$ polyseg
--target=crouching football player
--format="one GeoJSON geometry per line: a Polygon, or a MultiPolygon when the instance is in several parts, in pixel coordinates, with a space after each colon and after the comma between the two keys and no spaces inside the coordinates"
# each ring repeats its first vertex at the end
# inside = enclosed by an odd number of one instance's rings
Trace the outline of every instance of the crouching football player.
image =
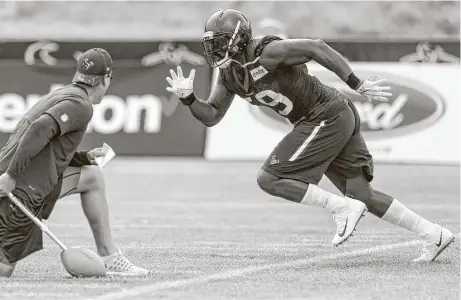
{"type": "Polygon", "coordinates": [[[109,215],[103,175],[95,161],[97,157],[104,155],[103,150],[99,148],[86,152],[76,152],[93,114],[93,106],[100,103],[110,84],[112,71],[112,60],[108,52],[98,47],[87,51],[79,58],[77,71],[71,84],[51,92],[30,109],[17,125],[0,153],[0,276],[7,277],[11,276],[18,261],[43,248],[42,231],[5,196],[11,191],[32,212],[40,219],[48,219],[57,199],[76,193],[80,194],[83,211],[87,218],[94,236],[98,253],[105,263],[108,275],[146,275],[149,271],[135,266],[117,249],[112,237],[109,221],[109,215]]]}
{"type": "Polygon", "coordinates": [[[418,215],[393,197],[371,187],[373,176],[373,161],[360,132],[360,121],[357,110],[346,96],[333,88],[326,86],[308,72],[306,63],[312,59],[336,74],[351,88],[370,100],[387,101],[390,87],[380,85],[386,81],[373,79],[361,80],[354,73],[344,58],[321,40],[303,39],[283,39],[270,35],[259,39],[252,38],[250,22],[242,13],[229,8],[214,13],[205,24],[205,31],[202,37],[206,58],[211,67],[220,67],[218,80],[207,100],[198,99],[193,92],[194,71],[185,79],[179,66],[176,74],[172,69],[167,80],[170,85],[167,90],[177,95],[183,104],[188,106],[193,116],[207,126],[213,126],[221,121],[231,104],[235,95],[239,95],[253,105],[268,106],[293,124],[293,130],[285,136],[269,156],[258,175],[257,181],[262,190],[272,195],[303,204],[326,208],[332,213],[337,230],[331,244],[339,245],[350,237],[365,210],[386,221],[419,234],[425,241],[421,254],[415,261],[432,262],[455,238],[449,230],[418,215]],[[341,197],[322,189],[317,185],[324,173],[346,197],[341,197]]]}

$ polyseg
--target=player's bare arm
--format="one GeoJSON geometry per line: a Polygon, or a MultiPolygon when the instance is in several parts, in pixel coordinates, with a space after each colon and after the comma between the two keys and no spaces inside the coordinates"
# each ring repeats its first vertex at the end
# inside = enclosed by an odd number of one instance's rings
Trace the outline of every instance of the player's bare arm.
{"type": "Polygon", "coordinates": [[[217,83],[213,87],[209,97],[206,101],[195,97],[195,99],[189,107],[194,117],[201,121],[201,122],[207,126],[213,126],[220,122],[226,113],[232,102],[235,94],[229,92],[224,86],[221,82],[219,77],[217,83]]]}
{"type": "Polygon", "coordinates": [[[318,39],[287,39],[285,40],[277,40],[270,43],[265,47],[261,54],[260,59],[261,64],[267,69],[272,70],[282,66],[291,66],[305,63],[313,59],[329,70],[335,73],[345,82],[353,72],[345,58],[322,40],[318,39]]]}
{"type": "Polygon", "coordinates": [[[167,80],[171,87],[167,87],[167,90],[177,95],[183,104],[189,107],[190,110],[194,117],[208,127],[213,126],[220,122],[226,113],[232,102],[235,94],[229,92],[222,83],[219,76],[217,82],[213,87],[208,100],[204,100],[197,98],[193,91],[193,81],[195,77],[195,70],[192,70],[188,78],[184,78],[181,67],[177,66],[177,74],[172,70],[170,70],[171,78],[167,76],[167,80]]]}
{"type": "Polygon", "coordinates": [[[263,50],[260,56],[260,64],[269,70],[273,70],[279,67],[303,64],[313,59],[321,65],[336,74],[352,89],[362,94],[370,100],[387,101],[387,97],[393,95],[389,92],[390,86],[379,86],[387,80],[376,80],[372,78],[365,80],[359,79],[353,71],[346,59],[339,53],[328,45],[323,40],[315,39],[287,39],[285,40],[276,40],[268,44],[263,50]]]}

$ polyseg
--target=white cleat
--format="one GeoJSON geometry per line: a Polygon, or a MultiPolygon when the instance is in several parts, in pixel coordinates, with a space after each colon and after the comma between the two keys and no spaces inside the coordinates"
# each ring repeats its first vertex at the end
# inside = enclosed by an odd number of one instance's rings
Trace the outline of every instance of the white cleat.
{"type": "Polygon", "coordinates": [[[333,213],[333,219],[337,226],[337,230],[335,235],[331,242],[332,245],[337,246],[344,242],[351,236],[360,220],[364,217],[364,214],[366,210],[366,206],[364,203],[354,199],[346,197],[346,205],[337,209],[337,211],[333,213]]]}
{"type": "Polygon", "coordinates": [[[106,257],[102,257],[106,267],[106,275],[113,276],[145,276],[149,274],[149,270],[142,268],[136,266],[132,263],[124,256],[120,250],[113,254],[106,257]]]}
{"type": "Polygon", "coordinates": [[[435,260],[441,253],[443,251],[453,242],[455,238],[453,233],[447,229],[440,226],[434,231],[429,233],[419,235],[425,240],[421,249],[421,255],[417,258],[413,259],[413,262],[431,262],[435,260]]]}

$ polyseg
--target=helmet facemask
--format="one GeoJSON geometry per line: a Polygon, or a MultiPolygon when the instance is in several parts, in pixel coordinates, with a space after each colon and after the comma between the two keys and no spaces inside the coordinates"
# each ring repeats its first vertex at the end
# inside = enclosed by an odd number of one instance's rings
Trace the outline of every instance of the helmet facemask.
{"type": "Polygon", "coordinates": [[[204,54],[206,59],[208,63],[211,67],[227,68],[231,64],[233,56],[240,50],[235,41],[240,28],[240,22],[239,20],[233,33],[225,32],[218,32],[208,31],[203,34],[202,39],[202,44],[205,50],[204,54]]]}

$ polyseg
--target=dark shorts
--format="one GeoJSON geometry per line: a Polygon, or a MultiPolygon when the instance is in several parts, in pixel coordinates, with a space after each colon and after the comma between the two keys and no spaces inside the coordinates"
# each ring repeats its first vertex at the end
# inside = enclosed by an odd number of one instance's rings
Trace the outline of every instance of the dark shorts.
{"type": "Polygon", "coordinates": [[[304,121],[297,125],[290,133],[286,135],[269,156],[261,169],[280,178],[293,179],[307,183],[318,184],[324,173],[341,192],[345,194],[346,180],[364,174],[368,181],[373,180],[373,161],[360,132],[360,119],[352,103],[348,100],[348,105],[337,114],[320,122],[314,122],[304,121]]]}
{"type": "MultiPolygon", "coordinates": [[[[39,227],[37,226],[18,208],[7,198],[1,198],[0,203],[0,262],[12,265],[18,261],[35,252],[43,249],[43,244],[42,233],[39,227]]],[[[21,202],[41,220],[49,217],[54,206],[60,195],[63,181],[61,177],[51,193],[46,196],[43,200],[34,200],[21,189],[16,189],[12,192],[21,202]]]]}
{"type": "MultiPolygon", "coordinates": [[[[12,265],[18,261],[35,252],[43,249],[42,231],[6,197],[0,200],[0,263],[12,265]]],[[[58,199],[77,192],[77,187],[82,170],[81,168],[73,167],[68,167],[53,189],[44,199],[40,201],[33,199],[21,189],[14,189],[13,194],[20,199],[25,206],[41,219],[48,219],[58,199]]]]}

